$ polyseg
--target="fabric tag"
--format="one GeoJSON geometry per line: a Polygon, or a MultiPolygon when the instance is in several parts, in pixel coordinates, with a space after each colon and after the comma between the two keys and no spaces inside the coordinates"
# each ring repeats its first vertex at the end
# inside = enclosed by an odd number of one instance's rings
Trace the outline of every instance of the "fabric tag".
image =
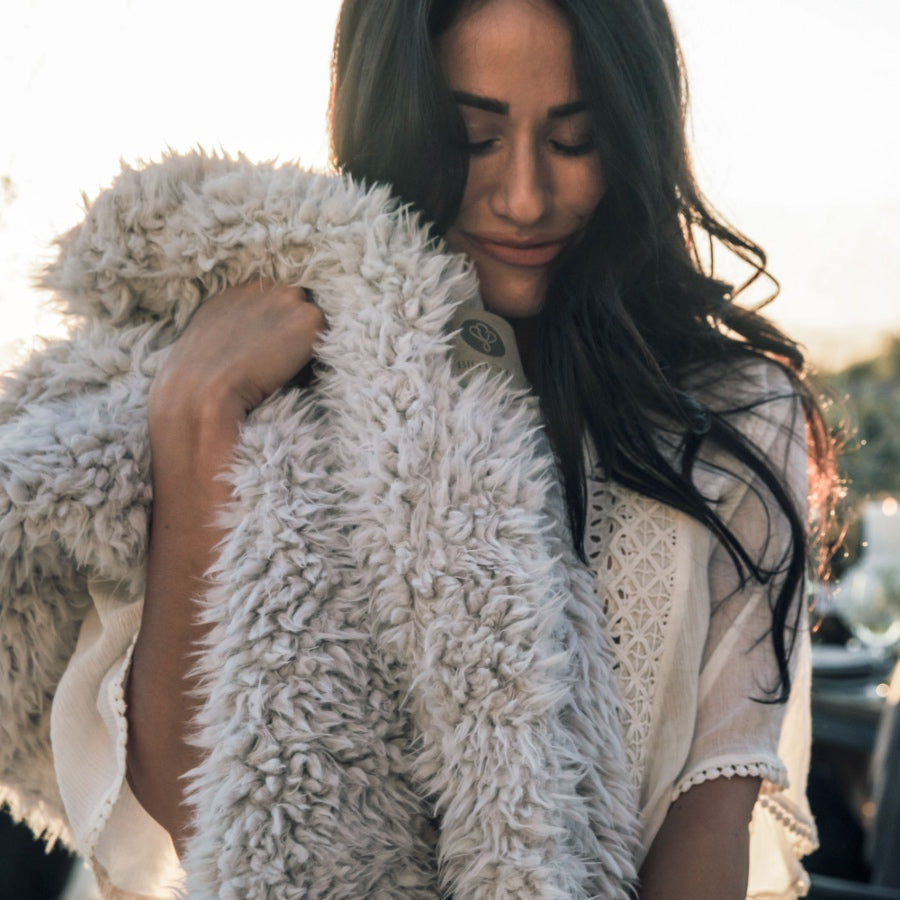
{"type": "Polygon", "coordinates": [[[529,386],[522,367],[513,329],[506,320],[484,309],[480,297],[476,297],[457,309],[449,326],[456,332],[454,339],[453,358],[454,373],[461,376],[478,364],[487,364],[511,374],[511,388],[528,390],[529,386]]]}

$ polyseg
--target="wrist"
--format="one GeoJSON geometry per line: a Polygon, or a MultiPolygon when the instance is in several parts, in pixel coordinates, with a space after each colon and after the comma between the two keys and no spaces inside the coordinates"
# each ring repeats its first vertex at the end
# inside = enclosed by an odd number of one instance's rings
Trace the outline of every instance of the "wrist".
{"type": "Polygon", "coordinates": [[[155,455],[169,451],[188,458],[199,453],[205,459],[222,455],[214,451],[230,449],[246,416],[247,406],[240,394],[219,382],[199,389],[184,379],[173,385],[172,380],[163,375],[155,380],[149,392],[147,414],[151,450],[155,455]]]}

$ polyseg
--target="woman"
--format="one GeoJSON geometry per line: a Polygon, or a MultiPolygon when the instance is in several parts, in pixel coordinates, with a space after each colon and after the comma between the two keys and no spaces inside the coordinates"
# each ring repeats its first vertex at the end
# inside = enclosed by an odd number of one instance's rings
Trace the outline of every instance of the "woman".
{"type": "MultiPolygon", "coordinates": [[[[819,411],[800,376],[801,354],[768,321],[735,305],[733,288],[704,273],[694,237],[705,231],[763,272],[764,258],[757,247],[722,224],[707,209],[692,180],[684,139],[684,98],[677,46],[662,2],[485,0],[409,4],[345,0],[336,41],[332,127],[335,162],[354,178],[389,183],[400,197],[421,210],[450,248],[472,260],[486,310],[509,323],[525,374],[538,399],[560,475],[573,550],[595,570],[614,647],[630,776],[639,796],[639,845],[634,855],[641,897],[745,897],[751,868],[751,895],[791,897],[803,888],[798,856],[811,847],[815,835],[803,801],[804,696],[808,648],[801,598],[805,553],[807,426],[816,469],[829,472],[829,448],[819,411]]],[[[151,836],[150,815],[184,852],[192,832],[183,776],[204,761],[191,737],[192,701],[208,687],[193,669],[196,653],[216,640],[195,599],[230,533],[216,511],[228,507],[235,485],[224,479],[250,413],[302,373],[325,345],[330,324],[307,292],[266,279],[225,288],[198,308],[154,377],[148,405],[154,500],[144,603],[127,686],[127,787],[111,795],[100,839],[110,849],[120,825],[151,836]]],[[[63,697],[78,696],[78,652],[63,680],[63,697]]],[[[71,703],[57,700],[55,732],[65,734],[71,703]]],[[[63,798],[71,806],[73,790],[58,750],[63,798]]],[[[446,885],[468,896],[458,871],[446,885]]],[[[176,867],[171,857],[153,865],[176,867]]]]}

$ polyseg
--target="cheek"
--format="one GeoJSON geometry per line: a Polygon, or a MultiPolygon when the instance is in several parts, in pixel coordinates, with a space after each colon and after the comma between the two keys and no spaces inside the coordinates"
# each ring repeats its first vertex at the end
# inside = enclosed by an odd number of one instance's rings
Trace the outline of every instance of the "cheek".
{"type": "Polygon", "coordinates": [[[467,214],[474,214],[480,202],[486,198],[489,193],[490,185],[490,179],[486,174],[484,165],[474,165],[470,163],[468,175],[457,215],[457,222],[465,221],[467,214]]]}
{"type": "Polygon", "coordinates": [[[589,161],[572,180],[570,187],[569,194],[573,211],[581,218],[585,219],[590,218],[607,191],[607,185],[602,165],[598,159],[589,161]]]}

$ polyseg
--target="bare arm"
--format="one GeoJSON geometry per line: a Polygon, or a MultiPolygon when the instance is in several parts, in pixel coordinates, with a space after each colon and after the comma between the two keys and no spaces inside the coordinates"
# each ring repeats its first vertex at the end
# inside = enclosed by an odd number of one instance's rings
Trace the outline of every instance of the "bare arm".
{"type": "Polygon", "coordinates": [[[720,900],[745,900],[749,868],[749,823],[760,785],[760,779],[748,777],[722,777],[691,787],[673,803],[641,869],[640,900],[695,900],[708,897],[720,900]]]}
{"type": "Polygon", "coordinates": [[[182,775],[198,762],[196,751],[185,741],[191,718],[192,656],[203,630],[195,621],[195,598],[204,588],[204,574],[213,560],[214,548],[221,535],[214,525],[216,509],[229,499],[229,487],[216,479],[226,466],[240,426],[248,412],[285,383],[311,359],[316,338],[324,325],[320,311],[298,290],[261,282],[225,291],[200,307],[152,385],[148,406],[154,496],[144,611],[128,685],[128,781],[141,805],[170,832],[180,852],[188,832],[182,775]]]}

